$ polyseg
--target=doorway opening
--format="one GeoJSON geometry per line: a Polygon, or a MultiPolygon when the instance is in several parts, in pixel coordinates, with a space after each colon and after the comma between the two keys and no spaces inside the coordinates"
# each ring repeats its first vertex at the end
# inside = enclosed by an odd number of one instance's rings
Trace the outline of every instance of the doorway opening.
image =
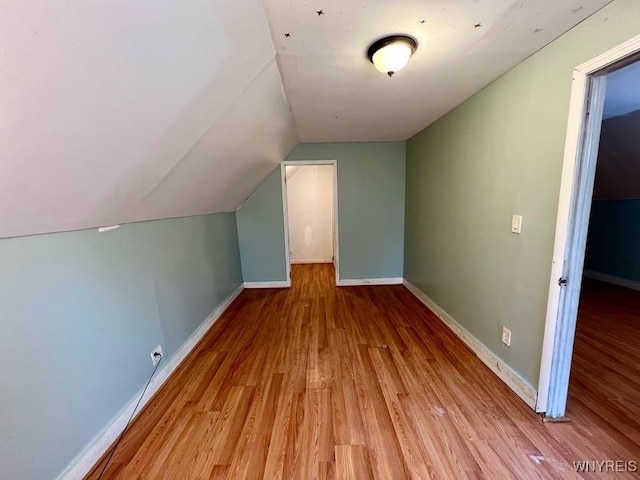
{"type": "MultiPolygon", "coordinates": [[[[593,312],[594,302],[602,301],[601,286],[590,279],[584,282],[584,291],[592,300],[581,299],[584,274],[591,274],[585,267],[588,236],[590,248],[589,262],[593,261],[593,248],[598,242],[597,238],[601,213],[612,205],[602,204],[594,190],[597,164],[600,174],[611,168],[606,163],[605,154],[600,150],[608,80],[620,77],[624,69],[637,62],[640,56],[640,35],[622,45],[578,67],[574,71],[559,203],[544,338],[536,411],[542,413],[549,419],[561,419],[566,416],[567,404],[579,311],[587,323],[593,312]]],[[[579,344],[575,357],[576,365],[586,367],[585,356],[591,356],[600,347],[602,355],[610,354],[606,342],[597,347],[587,344],[596,324],[586,324],[578,337],[579,344]]],[[[614,169],[613,176],[629,176],[623,169],[614,169]]],[[[640,108],[640,103],[635,107],[627,104],[627,113],[640,108]]],[[[607,104],[608,116],[613,110],[611,105],[607,104]]],[[[611,326],[599,325],[606,330],[611,326]]]]}
{"type": "Polygon", "coordinates": [[[334,159],[325,161],[302,161],[282,162],[283,213],[285,222],[285,241],[287,270],[291,279],[291,264],[333,264],[337,286],[339,278],[338,214],[337,191],[337,163],[334,159]]]}

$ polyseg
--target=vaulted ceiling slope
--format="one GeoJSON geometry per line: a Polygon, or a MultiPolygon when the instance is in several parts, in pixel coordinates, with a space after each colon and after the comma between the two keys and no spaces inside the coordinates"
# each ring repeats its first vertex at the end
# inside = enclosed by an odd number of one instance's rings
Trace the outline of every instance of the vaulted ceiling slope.
{"type": "Polygon", "coordinates": [[[312,1],[264,0],[278,54],[286,92],[303,142],[400,140],[409,138],[536,51],[611,1],[609,0],[317,0],[312,1]],[[369,44],[383,36],[398,33],[409,34],[418,40],[418,50],[406,68],[390,78],[376,71],[365,56],[369,44]]]}
{"type": "Polygon", "coordinates": [[[317,0],[313,2],[284,0],[97,0],[93,1],[7,0],[0,3],[0,237],[70,230],[119,223],[235,210],[300,140],[310,142],[401,140],[413,135],[515,65],[611,0],[317,0]],[[413,35],[421,45],[408,67],[391,78],[377,72],[364,56],[370,42],[393,32],[413,35]]]}
{"type": "Polygon", "coordinates": [[[268,173],[299,141],[284,91],[264,10],[261,0],[110,0],[53,2],[49,0],[5,0],[0,5],[0,237],[68,230],[135,221],[236,210],[268,173]]]}

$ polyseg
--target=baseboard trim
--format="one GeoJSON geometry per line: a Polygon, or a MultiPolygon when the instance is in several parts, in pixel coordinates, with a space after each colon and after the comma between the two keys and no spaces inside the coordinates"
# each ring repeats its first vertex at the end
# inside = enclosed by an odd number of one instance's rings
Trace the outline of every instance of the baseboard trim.
{"type": "MultiPolygon", "coordinates": [[[[97,435],[92,439],[82,451],[56,479],[60,480],[80,480],[84,478],[112,445],[123,430],[142,392],[141,388],[136,394],[113,420],[97,435]]],[[[163,368],[158,371],[150,383],[137,411],[136,416],[142,411],[145,405],[149,402],[162,386],[232,303],[240,294],[245,287],[242,283],[238,288],[227,297],[187,339],[167,362],[163,368]]]]}
{"type": "Polygon", "coordinates": [[[534,410],[537,398],[537,391],[531,386],[522,377],[484,345],[435,302],[414,285],[405,279],[402,283],[409,291],[438,317],[455,334],[471,349],[482,362],[486,365],[517,395],[529,406],[534,410]]]}
{"type": "Polygon", "coordinates": [[[599,272],[591,270],[585,270],[583,275],[588,278],[604,282],[631,289],[635,290],[640,291],[640,282],[632,280],[626,279],[612,275],[599,272]]]}
{"type": "Polygon", "coordinates": [[[355,286],[378,285],[398,285],[403,283],[403,279],[400,277],[394,277],[390,278],[379,278],[357,279],[340,279],[337,286],[355,286]]]}
{"type": "Polygon", "coordinates": [[[291,283],[287,281],[268,281],[266,282],[244,282],[244,288],[251,289],[279,288],[287,288],[291,286],[291,283]]]}
{"type": "Polygon", "coordinates": [[[333,259],[313,259],[311,260],[293,260],[292,259],[291,264],[329,264],[333,263],[333,259]]]}

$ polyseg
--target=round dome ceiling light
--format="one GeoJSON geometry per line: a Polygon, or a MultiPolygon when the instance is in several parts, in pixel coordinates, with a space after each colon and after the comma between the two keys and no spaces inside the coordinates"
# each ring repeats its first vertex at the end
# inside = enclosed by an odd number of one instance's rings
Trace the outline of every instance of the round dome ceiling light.
{"type": "Polygon", "coordinates": [[[397,72],[406,66],[410,58],[417,49],[417,41],[411,37],[404,35],[393,35],[378,40],[369,47],[367,55],[370,60],[378,71],[388,74],[391,78],[397,72]]]}

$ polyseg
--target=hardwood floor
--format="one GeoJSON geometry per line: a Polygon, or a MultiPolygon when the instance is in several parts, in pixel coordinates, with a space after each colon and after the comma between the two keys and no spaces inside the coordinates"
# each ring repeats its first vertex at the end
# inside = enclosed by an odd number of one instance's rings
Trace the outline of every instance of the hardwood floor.
{"type": "MultiPolygon", "coordinates": [[[[245,290],[130,427],[103,478],[133,479],[144,478],[258,479],[263,478],[389,480],[409,478],[493,479],[604,478],[601,474],[575,474],[573,460],[640,460],[637,426],[635,432],[593,419],[587,407],[576,408],[574,421],[566,424],[544,424],[427,309],[402,286],[335,288],[332,265],[293,265],[293,288],[276,290],[245,290]]],[[[95,478],[103,466],[100,462],[88,478],[95,478]]],[[[638,478],[628,472],[614,478],[638,478]]]]}
{"type": "Polygon", "coordinates": [[[640,292],[593,280],[585,279],[583,283],[576,333],[568,402],[568,415],[572,418],[581,419],[584,423],[606,430],[612,438],[636,453],[636,460],[640,459],[640,292]]]}

